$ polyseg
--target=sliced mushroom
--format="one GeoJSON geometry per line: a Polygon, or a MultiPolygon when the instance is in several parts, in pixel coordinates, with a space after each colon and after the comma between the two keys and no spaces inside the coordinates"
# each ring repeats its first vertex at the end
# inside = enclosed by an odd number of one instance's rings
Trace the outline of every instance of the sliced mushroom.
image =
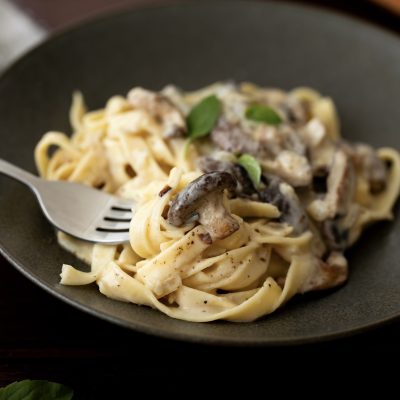
{"type": "Polygon", "coordinates": [[[289,123],[295,126],[300,126],[304,125],[307,121],[309,117],[309,111],[306,103],[300,101],[299,99],[292,95],[289,95],[281,105],[280,107],[284,113],[289,123]]]}
{"type": "Polygon", "coordinates": [[[287,223],[294,228],[294,234],[300,234],[308,229],[308,219],[304,209],[293,188],[286,183],[282,182],[279,178],[274,177],[268,179],[266,188],[259,192],[261,200],[272,204],[276,206],[282,214],[281,215],[280,220],[287,223]]]}
{"type": "Polygon", "coordinates": [[[223,190],[233,191],[236,187],[236,181],[232,174],[218,171],[204,174],[189,184],[173,201],[168,212],[168,222],[175,226],[180,226],[184,225],[186,221],[196,218],[205,228],[209,234],[212,241],[226,238],[239,229],[239,223],[226,209],[223,202],[223,190]]]}
{"type": "Polygon", "coordinates": [[[206,173],[216,171],[223,171],[227,172],[231,174],[236,178],[237,182],[236,190],[234,194],[239,197],[251,198],[258,199],[258,195],[256,190],[252,182],[244,168],[239,165],[232,162],[220,160],[212,157],[207,156],[199,159],[198,165],[201,170],[206,173]]]}
{"type": "Polygon", "coordinates": [[[300,134],[290,126],[286,124],[283,124],[279,126],[272,126],[265,124],[260,124],[254,131],[254,140],[257,140],[258,144],[258,155],[263,156],[265,155],[271,158],[279,155],[281,151],[286,150],[290,151],[303,156],[306,154],[306,146],[300,134]]]}
{"type": "Polygon", "coordinates": [[[385,163],[379,158],[374,150],[371,146],[364,144],[357,144],[353,146],[353,150],[352,154],[353,158],[356,168],[359,168],[366,179],[368,181],[370,190],[372,194],[377,194],[381,192],[385,189],[387,181],[387,169],[385,163]]]}
{"type": "Polygon", "coordinates": [[[349,234],[349,230],[341,226],[340,220],[329,219],[322,222],[321,227],[321,232],[324,240],[328,248],[332,250],[338,250],[343,251],[347,247],[349,234]]]}
{"type": "Polygon", "coordinates": [[[306,186],[310,184],[312,177],[311,168],[305,155],[305,147],[300,138],[295,132],[288,130],[278,130],[274,127],[262,126],[257,130],[254,136],[246,133],[238,123],[234,125],[221,118],[219,122],[212,132],[211,137],[214,143],[222,150],[235,154],[250,154],[262,160],[262,165],[266,171],[279,176],[289,183],[294,186],[306,186]]]}
{"type": "Polygon", "coordinates": [[[187,132],[186,123],[184,118],[180,111],[173,104],[167,97],[159,93],[152,92],[139,87],[133,89],[129,92],[127,97],[130,104],[136,108],[143,109],[147,111],[163,129],[163,137],[167,138],[183,136],[187,132]]]}
{"type": "Polygon", "coordinates": [[[288,150],[303,156],[307,155],[306,154],[307,148],[305,143],[302,137],[298,131],[294,129],[289,125],[283,125],[279,127],[280,134],[282,137],[282,149],[288,150]]]}
{"type": "Polygon", "coordinates": [[[353,163],[344,150],[339,148],[335,153],[327,181],[327,187],[328,191],[324,198],[315,200],[310,203],[307,209],[312,218],[318,221],[322,221],[340,216],[345,215],[354,196],[355,184],[355,176],[353,163]]]}
{"type": "Polygon", "coordinates": [[[211,139],[220,149],[235,154],[241,154],[246,153],[257,156],[260,152],[259,143],[243,130],[239,124],[233,124],[229,122],[224,118],[220,118],[217,124],[211,132],[211,139]]]}

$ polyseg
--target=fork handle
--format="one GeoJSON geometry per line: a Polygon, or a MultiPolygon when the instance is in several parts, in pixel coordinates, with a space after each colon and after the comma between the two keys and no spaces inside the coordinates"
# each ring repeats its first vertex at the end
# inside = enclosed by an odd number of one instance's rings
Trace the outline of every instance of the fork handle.
{"type": "Polygon", "coordinates": [[[25,184],[34,190],[38,182],[39,178],[32,174],[0,158],[0,173],[15,179],[25,184]]]}

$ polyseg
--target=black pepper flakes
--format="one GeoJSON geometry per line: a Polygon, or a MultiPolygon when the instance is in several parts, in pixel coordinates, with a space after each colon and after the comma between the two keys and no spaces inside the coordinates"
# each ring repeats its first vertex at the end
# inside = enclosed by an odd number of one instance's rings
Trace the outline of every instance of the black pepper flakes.
{"type": "Polygon", "coordinates": [[[204,243],[209,245],[212,244],[212,239],[210,235],[211,234],[205,233],[207,234],[202,234],[202,233],[198,235],[201,241],[204,243]]]}

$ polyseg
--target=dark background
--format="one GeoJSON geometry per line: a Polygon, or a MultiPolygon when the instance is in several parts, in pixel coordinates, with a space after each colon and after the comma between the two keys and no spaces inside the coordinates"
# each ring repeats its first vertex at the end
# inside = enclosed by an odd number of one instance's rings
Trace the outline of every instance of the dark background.
{"type": "MultiPolygon", "coordinates": [[[[270,378],[274,365],[285,370],[301,369],[305,361],[315,362],[313,370],[323,368],[322,363],[338,362],[347,367],[356,360],[371,363],[372,357],[396,359],[400,354],[400,321],[353,337],[325,343],[283,348],[225,348],[182,343],[147,336],[115,326],[83,313],[61,302],[36,286],[25,278],[0,256],[0,386],[22,379],[45,379],[65,383],[74,388],[78,396],[73,398],[123,398],[118,395],[128,388],[140,386],[151,380],[156,387],[159,383],[166,394],[177,393],[177,383],[182,377],[208,379],[212,375],[226,373],[243,378],[243,373],[254,374],[253,367],[258,360],[265,365],[270,378]]],[[[17,4],[50,32],[64,28],[73,23],[120,8],[172,2],[167,0],[118,0],[113,2],[104,0],[67,1],[55,0],[14,0],[17,4]]],[[[395,10],[400,10],[399,0],[385,1],[395,7],[387,9],[367,1],[322,1],[311,0],[302,2],[330,8],[364,19],[396,32],[400,34],[400,18],[395,10]]],[[[337,376],[332,376],[332,383],[336,380],[337,376]]],[[[344,373],[342,367],[337,374],[344,373]]],[[[376,366],[383,367],[384,361],[376,366]]]]}

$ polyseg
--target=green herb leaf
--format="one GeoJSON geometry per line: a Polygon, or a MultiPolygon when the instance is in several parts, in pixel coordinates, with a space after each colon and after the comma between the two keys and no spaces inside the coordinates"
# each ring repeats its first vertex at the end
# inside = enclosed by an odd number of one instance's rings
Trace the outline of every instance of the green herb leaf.
{"type": "Polygon", "coordinates": [[[44,400],[42,399],[51,400],[71,400],[73,396],[73,390],[68,387],[61,384],[40,380],[25,380],[21,381],[15,382],[3,388],[0,388],[0,400],[44,400]]]}
{"type": "Polygon", "coordinates": [[[220,114],[221,110],[221,105],[219,99],[214,95],[212,95],[207,97],[195,106],[192,109],[187,118],[188,135],[192,140],[203,137],[210,133],[214,126],[220,114]]]}
{"type": "Polygon", "coordinates": [[[255,158],[248,154],[244,154],[239,157],[238,161],[239,165],[240,165],[245,169],[255,188],[259,187],[261,180],[261,176],[262,172],[261,167],[259,163],[255,158]]]}
{"type": "Polygon", "coordinates": [[[245,114],[246,118],[252,120],[259,122],[263,122],[272,125],[277,125],[281,123],[282,119],[276,111],[270,107],[262,104],[255,104],[248,107],[245,114]]]}
{"type": "Polygon", "coordinates": [[[188,138],[188,140],[187,138],[184,145],[183,154],[185,158],[188,156],[190,145],[191,145],[193,141],[192,138],[188,138]]]}

